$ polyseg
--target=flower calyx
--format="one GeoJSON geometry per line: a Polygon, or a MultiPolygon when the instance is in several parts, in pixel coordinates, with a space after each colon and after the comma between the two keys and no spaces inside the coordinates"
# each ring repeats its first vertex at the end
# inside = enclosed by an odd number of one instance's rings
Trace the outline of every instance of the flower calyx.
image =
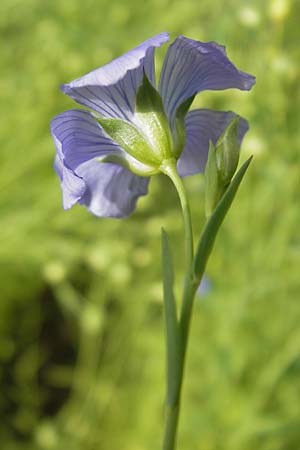
{"type": "Polygon", "coordinates": [[[137,92],[135,110],[132,120],[128,121],[117,118],[97,118],[102,128],[109,137],[120,146],[122,152],[112,152],[108,155],[102,158],[97,159],[102,162],[114,162],[126,167],[138,175],[147,176],[160,172],[160,167],[163,161],[173,157],[172,140],[172,136],[167,117],[164,111],[161,97],[144,73],[142,83],[137,92]]]}

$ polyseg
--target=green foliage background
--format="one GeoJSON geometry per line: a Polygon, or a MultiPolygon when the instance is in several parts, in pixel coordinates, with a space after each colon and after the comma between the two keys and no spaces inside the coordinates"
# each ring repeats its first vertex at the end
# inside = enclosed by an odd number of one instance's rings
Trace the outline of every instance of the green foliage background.
{"type": "MultiPolygon", "coordinates": [[[[194,105],[235,111],[248,118],[252,127],[243,145],[242,160],[254,153],[253,162],[221,231],[207,273],[212,288],[196,301],[189,351],[179,436],[179,450],[298,450],[300,439],[300,251],[299,166],[300,136],[299,51],[300,5],[298,0],[219,0],[129,0],[125,2],[102,0],[2,0],[0,7],[1,57],[0,186],[0,443],[4,450],[120,450],[150,450],[160,448],[163,422],[164,368],[165,363],[160,260],[160,229],[162,225],[169,231],[174,249],[178,289],[182,283],[183,263],[182,223],[176,195],[168,180],[159,175],[153,178],[148,196],[140,200],[135,215],[123,220],[97,219],[78,206],[67,212],[62,210],[59,184],[52,168],[54,148],[49,132],[49,120],[57,113],[75,105],[58,90],[59,85],[109,61],[153,34],[164,30],[202,40],[215,40],[226,45],[230,57],[241,68],[257,75],[257,86],[249,93],[235,91],[207,92],[198,96],[194,105]]],[[[195,236],[199,234],[203,220],[203,178],[199,175],[186,180],[193,211],[195,236]]],[[[157,52],[157,67],[161,64],[165,49],[157,52]]]]}

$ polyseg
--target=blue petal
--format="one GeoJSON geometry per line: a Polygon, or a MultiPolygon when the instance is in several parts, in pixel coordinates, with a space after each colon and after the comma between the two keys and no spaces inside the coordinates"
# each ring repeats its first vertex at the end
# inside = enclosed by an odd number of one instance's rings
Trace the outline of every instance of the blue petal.
{"type": "Polygon", "coordinates": [[[139,86],[141,84],[144,70],[151,81],[155,86],[154,57],[154,48],[160,46],[169,39],[168,33],[160,33],[107,64],[69,83],[62,86],[62,90],[76,101],[96,111],[105,117],[117,117],[122,119],[131,120],[134,110],[136,93],[139,86]]]}
{"type": "Polygon", "coordinates": [[[81,164],[91,159],[106,155],[113,151],[121,154],[125,152],[105,134],[100,125],[89,111],[79,109],[75,109],[60,113],[52,119],[50,126],[52,135],[60,144],[58,149],[57,145],[57,152],[61,152],[61,157],[71,169],[75,170],[81,164]]]}
{"type": "Polygon", "coordinates": [[[177,108],[186,100],[197,93],[204,90],[221,90],[229,88],[237,88],[243,90],[249,90],[255,82],[255,77],[239,70],[231,63],[226,54],[225,48],[213,42],[201,42],[190,39],[180,35],[170,46],[166,56],[161,74],[159,85],[159,90],[163,99],[165,110],[169,118],[172,128],[175,127],[173,123],[177,108]]]}
{"type": "Polygon", "coordinates": [[[63,205],[64,209],[68,209],[72,207],[76,202],[80,200],[84,193],[86,189],[84,181],[74,173],[72,169],[68,168],[65,164],[62,155],[61,144],[57,138],[53,136],[57,151],[56,157],[55,158],[54,167],[60,179],[61,183],[62,194],[63,200],[63,205]]]}
{"type": "MultiPolygon", "coordinates": [[[[206,109],[198,109],[189,112],[186,117],[185,121],[186,131],[186,143],[182,153],[177,164],[178,171],[181,176],[193,175],[199,172],[204,172],[207,160],[210,139],[215,145],[222,132],[232,118],[237,116],[236,114],[230,111],[223,112],[206,109]]],[[[238,134],[239,144],[241,145],[242,140],[249,127],[247,122],[245,119],[241,118],[238,129],[238,134]]]]}
{"type": "Polygon", "coordinates": [[[138,197],[147,193],[148,188],[149,178],[137,176],[128,170],[115,164],[107,163],[100,163],[96,161],[91,161],[82,165],[78,169],[78,174],[84,179],[86,186],[86,191],[80,201],[81,204],[85,204],[89,211],[99,217],[122,217],[127,216],[132,213],[135,208],[138,197]]]}
{"type": "Polygon", "coordinates": [[[94,158],[105,155],[112,151],[122,154],[123,150],[106,136],[99,125],[90,112],[82,110],[70,110],[60,114],[51,121],[51,130],[57,151],[54,166],[60,178],[63,197],[63,205],[66,210],[78,202],[86,205],[91,212],[98,216],[105,217],[120,217],[128,215],[133,211],[138,197],[147,193],[149,178],[140,177],[117,165],[108,163],[101,163],[94,158]]]}

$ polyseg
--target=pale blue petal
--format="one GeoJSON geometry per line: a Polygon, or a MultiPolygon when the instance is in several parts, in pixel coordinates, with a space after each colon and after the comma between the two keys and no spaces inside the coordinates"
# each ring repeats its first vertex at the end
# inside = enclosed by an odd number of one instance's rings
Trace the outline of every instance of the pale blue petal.
{"type": "Polygon", "coordinates": [[[61,144],[59,140],[53,135],[53,136],[57,151],[54,164],[54,167],[61,181],[61,185],[63,204],[64,209],[69,209],[77,202],[81,199],[86,189],[84,181],[74,173],[74,171],[66,166],[64,162],[62,153],[61,144]]]}
{"type": "Polygon", "coordinates": [[[75,109],[62,112],[53,118],[50,126],[52,135],[60,143],[58,151],[63,159],[70,168],[74,170],[81,164],[93,158],[104,156],[111,152],[122,154],[124,151],[104,133],[100,125],[90,112],[82,109],[75,109]]]}
{"type": "MultiPolygon", "coordinates": [[[[180,157],[177,164],[178,171],[181,176],[193,175],[199,172],[204,172],[207,160],[210,139],[215,145],[222,132],[232,118],[237,116],[236,114],[230,111],[216,111],[208,109],[198,109],[189,112],[186,117],[185,121],[186,131],[186,144],[180,157]]],[[[247,122],[245,119],[241,118],[238,129],[238,134],[239,144],[241,144],[243,138],[249,127],[247,122]]]]}
{"type": "Polygon", "coordinates": [[[137,176],[128,170],[118,165],[109,163],[100,163],[96,161],[90,161],[78,167],[77,172],[84,180],[86,185],[86,190],[80,201],[81,204],[85,204],[89,211],[99,217],[122,217],[127,216],[132,213],[135,208],[138,197],[146,194],[148,189],[149,178],[137,176]]]}
{"type": "Polygon", "coordinates": [[[249,90],[255,82],[255,77],[239,70],[231,63],[226,54],[225,48],[213,42],[201,42],[190,39],[180,35],[169,47],[163,66],[159,84],[159,91],[162,97],[165,110],[169,118],[172,127],[174,130],[174,119],[177,109],[183,102],[197,93],[204,90],[221,90],[231,88],[237,88],[243,90],[249,90]]]}
{"type": "Polygon", "coordinates": [[[82,110],[70,110],[60,114],[51,121],[51,131],[57,150],[54,167],[60,178],[63,197],[63,205],[66,210],[77,202],[84,204],[95,215],[103,217],[121,217],[129,215],[134,209],[139,196],[147,193],[149,178],[140,177],[115,164],[98,162],[97,157],[105,155],[112,151],[121,155],[124,151],[108,137],[104,133],[99,125],[90,112],[82,110]]]}
{"type": "Polygon", "coordinates": [[[136,93],[139,86],[141,84],[144,70],[151,81],[155,86],[154,55],[154,49],[166,42],[169,38],[168,33],[160,33],[107,64],[67,84],[62,85],[62,90],[76,101],[96,111],[105,117],[117,117],[122,119],[131,120],[134,110],[136,93]]]}

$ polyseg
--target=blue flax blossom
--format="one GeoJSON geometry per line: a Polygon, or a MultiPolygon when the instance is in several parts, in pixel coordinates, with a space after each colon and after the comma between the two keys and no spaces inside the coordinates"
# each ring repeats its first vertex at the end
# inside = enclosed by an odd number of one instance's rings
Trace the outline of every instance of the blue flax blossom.
{"type": "MultiPolygon", "coordinates": [[[[147,194],[149,176],[160,171],[160,164],[167,158],[176,161],[178,174],[182,177],[204,171],[210,140],[215,144],[228,122],[237,115],[230,111],[225,112],[203,109],[188,110],[195,95],[203,90],[221,90],[231,88],[249,90],[255,82],[255,77],[237,69],[228,59],[224,47],[212,42],[199,42],[180,35],[169,47],[163,65],[158,86],[155,80],[154,57],[155,48],[168,41],[169,37],[168,33],[160,33],[107,64],[67,84],[62,85],[62,90],[78,103],[93,110],[74,109],[59,113],[51,122],[51,131],[56,147],[55,169],[61,181],[64,208],[68,209],[76,203],[84,204],[95,215],[101,217],[118,217],[127,216],[134,210],[138,197],[147,194]],[[166,124],[156,123],[156,128],[162,130],[162,138],[156,135],[151,124],[147,127],[147,114],[143,116],[137,112],[136,103],[139,90],[145,78],[161,102],[166,124]],[[126,123],[130,134],[132,130],[134,137],[128,143],[127,138],[115,139],[105,126],[107,119],[119,119],[112,124],[126,123]],[[143,149],[135,153],[130,151],[130,147],[136,135],[142,136],[149,155],[149,148],[153,150],[153,159],[143,157],[143,149]],[[156,150],[161,146],[166,145],[167,150],[156,150]]],[[[240,143],[248,128],[247,122],[242,118],[239,123],[238,135],[240,143]]]]}

